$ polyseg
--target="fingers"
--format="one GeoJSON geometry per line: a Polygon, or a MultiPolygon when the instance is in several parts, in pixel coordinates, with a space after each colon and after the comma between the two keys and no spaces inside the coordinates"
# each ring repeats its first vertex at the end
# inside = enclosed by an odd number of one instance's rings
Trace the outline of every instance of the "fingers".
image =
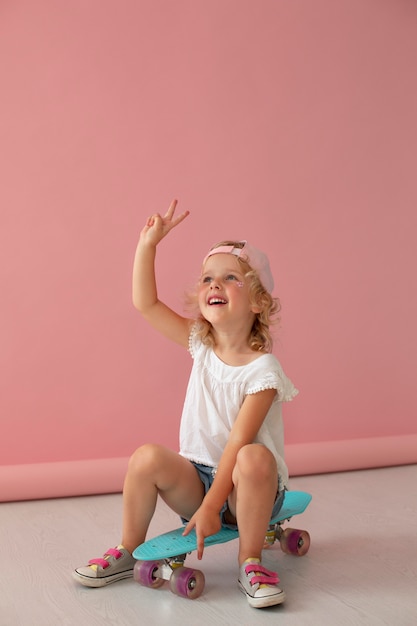
{"type": "Polygon", "coordinates": [[[148,227],[152,227],[157,221],[161,220],[162,224],[169,227],[169,229],[173,228],[181,222],[191,213],[187,210],[182,213],[175,218],[174,217],[175,210],[178,203],[178,200],[173,200],[170,205],[169,209],[163,217],[158,213],[153,214],[153,215],[148,217],[146,224],[148,227]]]}
{"type": "Polygon", "coordinates": [[[172,225],[173,227],[176,226],[186,218],[190,213],[188,210],[181,214],[174,220],[172,220],[172,225]]]}
{"type": "Polygon", "coordinates": [[[164,217],[164,220],[171,222],[171,226],[173,227],[177,225],[181,222],[189,215],[189,210],[185,211],[178,216],[174,219],[173,217],[178,203],[178,200],[174,199],[171,203],[169,208],[167,212],[164,217]]]}
{"type": "Polygon", "coordinates": [[[191,531],[193,528],[195,524],[190,521],[186,526],[182,534],[184,535],[182,536],[187,536],[191,531]]]}
{"type": "Polygon", "coordinates": [[[200,533],[196,524],[193,520],[190,520],[186,526],[182,534],[183,536],[187,536],[195,527],[197,542],[197,556],[198,560],[202,560],[204,549],[204,534],[200,533]]]}
{"type": "Polygon", "coordinates": [[[171,203],[166,214],[165,213],[165,218],[171,220],[176,208],[178,201],[177,199],[173,199],[171,203]]]}
{"type": "Polygon", "coordinates": [[[201,560],[203,556],[204,548],[204,536],[197,534],[197,556],[198,560],[201,560]]]}
{"type": "Polygon", "coordinates": [[[155,223],[157,219],[161,219],[161,217],[159,214],[155,214],[153,215],[148,217],[146,224],[148,227],[152,227],[155,223]]]}
{"type": "Polygon", "coordinates": [[[152,215],[148,217],[147,224],[149,226],[153,226],[156,221],[159,220],[163,220],[164,222],[168,222],[172,221],[172,217],[175,211],[175,209],[177,204],[177,200],[173,200],[168,210],[164,216],[163,218],[160,214],[161,213],[155,213],[152,215]]]}

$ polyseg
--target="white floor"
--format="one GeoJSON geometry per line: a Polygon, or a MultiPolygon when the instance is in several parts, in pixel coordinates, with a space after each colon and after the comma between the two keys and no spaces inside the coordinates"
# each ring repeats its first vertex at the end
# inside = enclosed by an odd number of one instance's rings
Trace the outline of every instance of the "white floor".
{"type": "MultiPolygon", "coordinates": [[[[312,542],[309,553],[302,558],[284,555],[277,544],[265,554],[264,563],[278,572],[288,600],[282,606],[259,610],[250,608],[236,586],[236,542],[208,548],[202,562],[198,564],[193,553],[186,563],[203,569],[207,585],[202,596],[195,600],[183,599],[171,594],[167,586],[154,590],[141,587],[131,579],[102,589],[88,589],[77,585],[71,578],[71,570],[119,542],[121,495],[113,495],[0,504],[0,626],[43,626],[163,624],[248,626],[278,623],[282,626],[354,626],[363,625],[416,626],[417,619],[417,465],[383,469],[293,478],[290,487],[311,492],[314,499],[306,512],[291,522],[291,526],[308,529],[312,542]]],[[[178,526],[178,518],[161,503],[151,527],[152,535],[178,526]]]]}

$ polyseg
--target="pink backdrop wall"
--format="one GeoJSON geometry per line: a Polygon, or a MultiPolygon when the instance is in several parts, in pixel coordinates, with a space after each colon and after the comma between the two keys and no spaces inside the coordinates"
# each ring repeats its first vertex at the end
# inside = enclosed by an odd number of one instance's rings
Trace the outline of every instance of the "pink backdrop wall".
{"type": "Polygon", "coordinates": [[[193,214],[159,249],[160,295],[172,306],[181,308],[183,289],[196,278],[203,253],[214,241],[227,237],[247,238],[269,253],[283,307],[282,326],[274,351],[302,393],[285,411],[288,460],[293,474],[417,461],[416,336],[417,300],[415,282],[417,103],[417,6],[406,0],[258,0],[125,0],[116,3],[109,0],[18,0],[1,4],[0,27],[0,179],[0,316],[0,500],[119,490],[128,454],[144,441],[159,441],[176,449],[179,419],[190,363],[189,355],[161,339],[140,320],[130,303],[131,264],[138,234],[148,213],[165,209],[174,196],[193,214]]]}

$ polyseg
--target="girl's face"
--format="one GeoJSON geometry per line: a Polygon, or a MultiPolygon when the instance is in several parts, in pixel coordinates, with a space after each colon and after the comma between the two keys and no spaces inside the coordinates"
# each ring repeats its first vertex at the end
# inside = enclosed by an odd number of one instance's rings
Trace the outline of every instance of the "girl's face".
{"type": "Polygon", "coordinates": [[[253,320],[254,311],[249,299],[248,286],[237,259],[234,255],[225,253],[218,253],[209,257],[204,265],[199,285],[198,298],[199,307],[202,314],[207,320],[213,324],[228,320],[239,321],[253,320]]]}

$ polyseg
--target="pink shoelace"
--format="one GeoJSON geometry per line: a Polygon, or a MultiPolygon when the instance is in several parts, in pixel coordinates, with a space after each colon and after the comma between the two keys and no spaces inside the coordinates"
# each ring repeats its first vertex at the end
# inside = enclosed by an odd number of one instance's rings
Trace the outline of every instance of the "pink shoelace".
{"type": "Polygon", "coordinates": [[[274,585],[279,583],[278,575],[274,572],[268,570],[259,563],[250,563],[245,566],[245,570],[246,576],[253,572],[257,573],[251,577],[250,582],[251,585],[257,584],[261,584],[274,585]]]}
{"type": "MultiPolygon", "coordinates": [[[[89,559],[88,565],[97,565],[105,569],[110,565],[109,561],[104,558],[98,558],[90,560],[89,559]]],[[[123,556],[122,552],[119,550],[115,548],[111,548],[104,553],[104,557],[109,556],[113,556],[116,560],[123,556]]]]}

